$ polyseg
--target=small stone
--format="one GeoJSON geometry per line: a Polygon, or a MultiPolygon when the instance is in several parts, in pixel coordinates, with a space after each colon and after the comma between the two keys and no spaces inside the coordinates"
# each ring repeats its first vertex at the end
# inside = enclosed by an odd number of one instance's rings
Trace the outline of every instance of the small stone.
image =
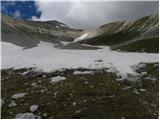
{"type": "Polygon", "coordinates": [[[133,93],[138,94],[140,94],[137,89],[134,89],[133,93]]]}
{"type": "Polygon", "coordinates": [[[97,59],[99,60],[95,60],[94,62],[103,62],[103,60],[101,59],[97,59]]]}
{"type": "Polygon", "coordinates": [[[87,80],[86,82],[85,80],[85,84],[88,84],[87,80]]]}
{"type": "Polygon", "coordinates": [[[29,78],[34,78],[40,76],[42,76],[43,72],[41,71],[36,71],[32,70],[28,72],[24,75],[24,77],[29,78]]]}
{"type": "Polygon", "coordinates": [[[56,96],[58,92],[56,91],[54,94],[54,96],[56,96]]]}
{"type": "Polygon", "coordinates": [[[46,75],[44,73],[42,77],[46,77],[46,75]]]}
{"type": "Polygon", "coordinates": [[[0,99],[0,106],[1,108],[4,104],[4,100],[2,99],[0,99]]]}
{"type": "Polygon", "coordinates": [[[76,106],[76,102],[73,102],[73,106],[76,106]]]}
{"type": "Polygon", "coordinates": [[[39,91],[42,93],[45,91],[43,90],[39,91]]]}
{"type": "Polygon", "coordinates": [[[142,75],[146,75],[148,73],[146,72],[141,72],[142,75]]]}
{"type": "Polygon", "coordinates": [[[44,113],[43,116],[47,116],[47,113],[44,113]]]}
{"type": "Polygon", "coordinates": [[[15,99],[18,99],[23,97],[28,93],[18,93],[11,96],[11,97],[15,99]]]}
{"type": "Polygon", "coordinates": [[[36,87],[37,87],[37,83],[32,83],[31,86],[36,87]]]}
{"type": "Polygon", "coordinates": [[[40,105],[33,105],[31,106],[30,107],[30,111],[33,112],[37,110],[39,106],[40,105]]]}
{"type": "Polygon", "coordinates": [[[76,113],[80,113],[81,111],[82,110],[77,110],[76,113]]]}
{"type": "Polygon", "coordinates": [[[83,102],[87,102],[87,100],[83,100],[83,102]]]}
{"type": "Polygon", "coordinates": [[[9,107],[13,107],[17,105],[15,102],[16,101],[11,101],[9,105],[9,107]]]}
{"type": "Polygon", "coordinates": [[[95,86],[91,85],[90,88],[93,88],[95,86]]]}
{"type": "Polygon", "coordinates": [[[143,92],[147,90],[145,89],[140,89],[140,91],[144,91],[143,92]]]}

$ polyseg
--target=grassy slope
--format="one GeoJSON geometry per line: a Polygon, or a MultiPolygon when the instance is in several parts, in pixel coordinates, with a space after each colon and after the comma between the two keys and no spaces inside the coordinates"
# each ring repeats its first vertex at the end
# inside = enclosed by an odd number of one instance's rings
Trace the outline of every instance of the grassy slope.
{"type": "MultiPolygon", "coordinates": [[[[122,31],[120,32],[109,35],[105,33],[102,34],[91,39],[86,41],[86,43],[93,45],[110,45],[108,46],[112,45],[119,44],[123,42],[127,41],[131,38],[133,37],[129,34],[131,33],[123,32],[122,31]]],[[[85,44],[85,41],[84,42],[85,44]]]]}
{"type": "Polygon", "coordinates": [[[154,53],[159,53],[159,38],[148,38],[150,39],[145,39],[138,41],[135,42],[130,44],[115,48],[115,49],[119,49],[123,51],[137,52],[141,52],[154,53]]]}
{"type": "Polygon", "coordinates": [[[82,41],[82,43],[85,43],[93,45],[107,45],[111,46],[111,48],[122,43],[136,39],[139,39],[139,37],[141,41],[135,42],[132,43],[121,47],[115,48],[113,49],[117,49],[134,52],[136,51],[140,52],[144,50],[145,52],[149,52],[149,53],[153,52],[157,53],[159,52],[159,48],[158,43],[159,45],[158,26],[155,25],[158,25],[158,15],[154,16],[147,16],[137,20],[133,22],[128,22],[126,25],[125,22],[115,22],[104,25],[99,28],[98,31],[100,31],[100,34],[97,36],[87,40],[82,41]],[[149,35],[149,37],[155,38],[153,39],[148,38],[148,36],[143,34],[143,33],[147,34],[145,33],[146,31],[149,35]],[[151,30],[149,32],[146,30],[151,30]],[[153,28],[152,27],[155,27],[155,29],[153,28]],[[152,28],[152,30],[149,29],[151,29],[152,28]],[[141,38],[142,37],[144,38],[141,38]]]}
{"type": "MultiPolygon", "coordinates": [[[[34,104],[38,104],[39,106],[38,110],[34,112],[35,115],[39,115],[43,118],[158,118],[158,84],[159,80],[158,71],[158,64],[147,64],[146,68],[138,68],[137,70],[141,75],[141,76],[136,79],[138,80],[134,82],[126,80],[122,81],[115,81],[119,78],[115,74],[106,72],[105,70],[95,70],[93,75],[89,74],[81,75],[74,75],[73,72],[75,70],[64,70],[63,72],[43,73],[36,77],[28,78],[19,74],[27,70],[26,69],[12,70],[2,70],[2,98],[5,103],[2,107],[2,118],[15,118],[16,114],[20,113],[29,112],[29,107],[34,104]],[[8,108],[8,105],[12,99],[11,96],[20,92],[25,92],[29,93],[23,98],[15,100],[18,106],[8,108]],[[50,78],[59,75],[66,76],[67,79],[54,84],[50,84],[50,78]],[[32,83],[36,83],[37,87],[31,85],[32,83]],[[144,71],[148,73],[146,75],[142,75],[144,71]],[[47,116],[43,115],[47,112],[47,116]]],[[[82,71],[84,69],[79,69],[82,71]]]]}

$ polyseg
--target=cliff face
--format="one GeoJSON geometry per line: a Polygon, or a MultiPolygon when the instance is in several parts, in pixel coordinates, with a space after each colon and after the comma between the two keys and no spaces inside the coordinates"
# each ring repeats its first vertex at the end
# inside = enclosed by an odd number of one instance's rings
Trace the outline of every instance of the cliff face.
{"type": "Polygon", "coordinates": [[[44,21],[46,22],[38,21],[25,21],[17,19],[12,18],[8,16],[6,16],[2,14],[1,16],[2,34],[2,41],[10,42],[23,47],[31,47],[36,46],[39,41],[44,41],[51,42],[57,45],[58,46],[62,46],[61,41],[72,41],[77,37],[83,34],[83,30],[70,28],[70,27],[60,22],[56,21],[44,21]]]}

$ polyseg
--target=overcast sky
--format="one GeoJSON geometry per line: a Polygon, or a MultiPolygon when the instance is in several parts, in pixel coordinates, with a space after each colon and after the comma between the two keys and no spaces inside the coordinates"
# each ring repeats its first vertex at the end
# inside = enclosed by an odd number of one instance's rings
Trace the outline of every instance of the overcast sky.
{"type": "MultiPolygon", "coordinates": [[[[64,2],[56,2],[46,1],[48,2],[42,1],[36,1],[36,5],[38,6],[38,10],[42,12],[41,16],[40,16],[39,20],[52,20],[54,19],[59,20],[73,27],[79,27],[85,29],[95,28],[103,24],[105,24],[109,22],[120,20],[128,20],[135,19],[139,17],[152,14],[158,12],[158,1],[150,2],[152,1],[125,1],[121,2],[113,1],[105,1],[97,2],[99,1],[91,2],[64,2]]],[[[33,19],[35,19],[34,16],[33,19]]]]}
{"type": "MultiPolygon", "coordinates": [[[[32,3],[28,2],[25,6],[29,4],[33,4],[32,7],[28,7],[26,11],[26,12],[22,13],[24,6],[18,7],[22,9],[22,10],[18,9],[14,11],[14,15],[17,15],[18,17],[25,16],[24,14],[30,14],[31,16],[32,17],[26,15],[27,17],[26,16],[27,20],[29,18],[33,20],[43,20],[41,21],[48,20],[57,20],[62,22],[72,27],[76,27],[86,29],[94,29],[100,26],[101,25],[114,21],[123,20],[130,20],[155,13],[157,13],[159,8],[158,1],[120,1],[99,1],[98,3],[98,0],[93,2],[89,1],[85,2],[81,0],[78,2],[73,2],[73,0],[63,1],[63,2],[43,0],[39,0],[32,3]],[[34,5],[35,7],[35,13],[39,14],[35,14],[29,13],[29,8],[33,8],[34,5]]],[[[34,11],[32,10],[30,10],[30,11],[34,11]]]]}

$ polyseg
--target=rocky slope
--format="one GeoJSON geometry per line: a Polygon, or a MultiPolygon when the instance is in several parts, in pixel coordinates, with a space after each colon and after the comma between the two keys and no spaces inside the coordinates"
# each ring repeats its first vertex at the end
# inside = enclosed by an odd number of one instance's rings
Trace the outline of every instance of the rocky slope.
{"type": "Polygon", "coordinates": [[[51,42],[58,46],[62,46],[61,41],[73,41],[73,39],[83,34],[83,30],[70,28],[70,27],[60,22],[56,21],[44,21],[46,22],[38,21],[25,21],[18,19],[13,18],[2,14],[1,16],[2,34],[2,41],[10,42],[15,44],[19,46],[30,48],[31,47],[36,46],[39,41],[44,41],[51,42]]]}
{"type": "Polygon", "coordinates": [[[159,44],[159,25],[158,20],[159,22],[158,14],[153,15],[147,16],[146,16],[137,20],[127,21],[119,21],[107,24],[104,25],[100,27],[93,33],[89,33],[87,37],[83,40],[77,42],[80,43],[94,45],[108,45],[113,49],[119,49],[124,51],[139,52],[158,52],[159,44]]]}

